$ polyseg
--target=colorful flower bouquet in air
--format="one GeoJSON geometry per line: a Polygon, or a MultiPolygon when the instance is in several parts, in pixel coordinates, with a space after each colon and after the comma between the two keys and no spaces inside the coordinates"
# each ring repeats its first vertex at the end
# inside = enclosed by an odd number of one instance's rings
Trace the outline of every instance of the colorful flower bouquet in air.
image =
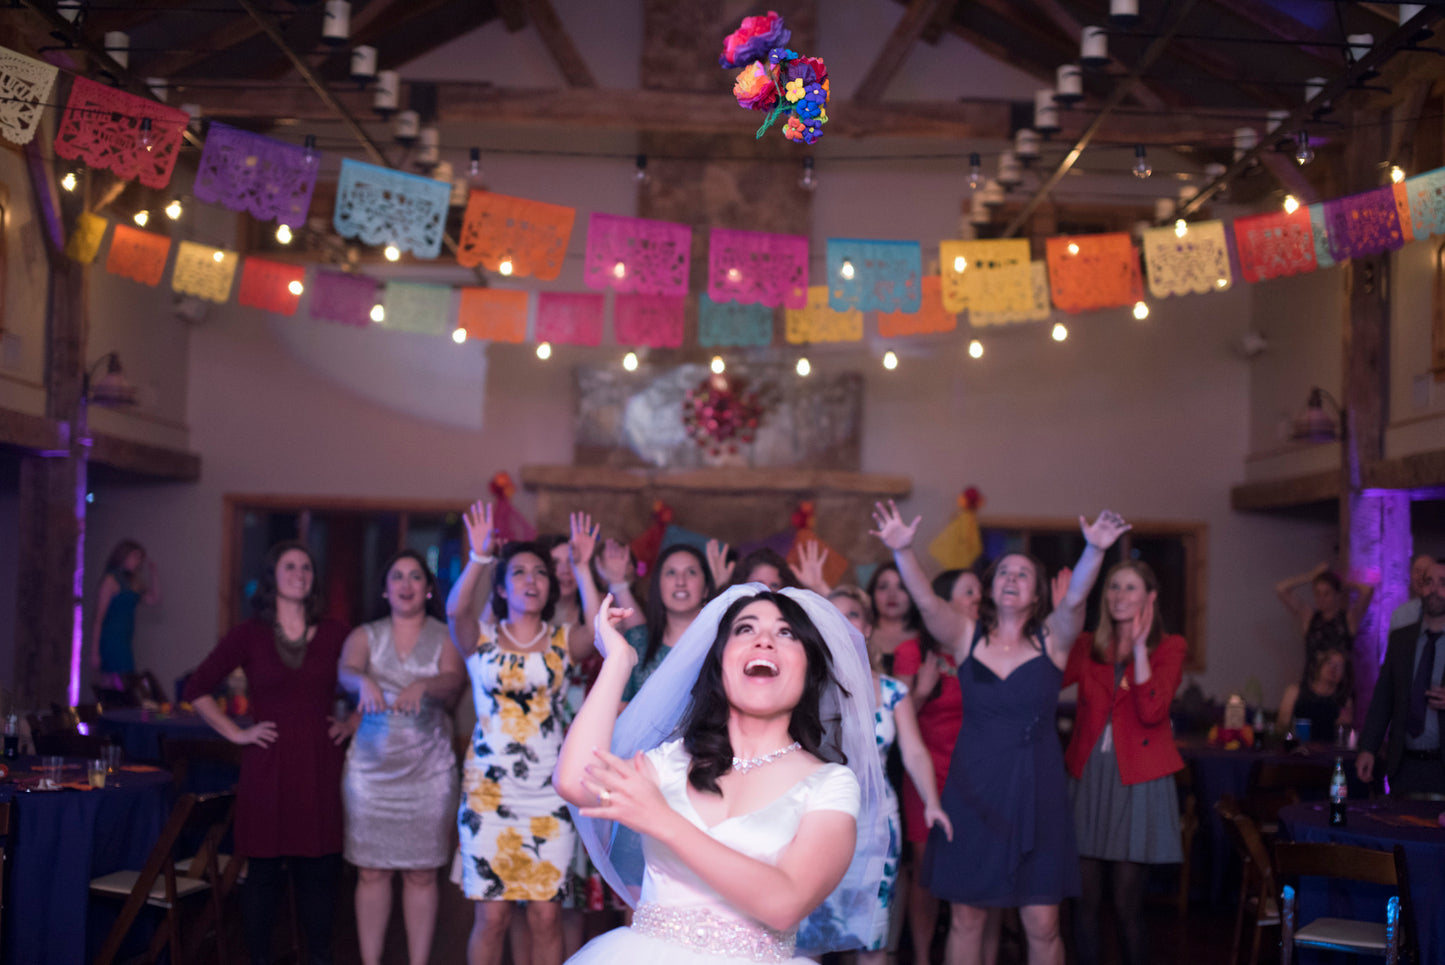
{"type": "Polygon", "coordinates": [[[821,58],[806,57],[786,47],[791,35],[779,14],[771,10],[766,16],[745,17],[739,28],[725,39],[720,65],[725,68],[740,68],[733,91],[741,107],[768,112],[756,135],[759,139],[776,122],[784,118],[783,134],[791,140],[812,144],[822,136],[823,125],[828,121],[826,109],[829,98],[829,86],[826,67],[821,58]]]}

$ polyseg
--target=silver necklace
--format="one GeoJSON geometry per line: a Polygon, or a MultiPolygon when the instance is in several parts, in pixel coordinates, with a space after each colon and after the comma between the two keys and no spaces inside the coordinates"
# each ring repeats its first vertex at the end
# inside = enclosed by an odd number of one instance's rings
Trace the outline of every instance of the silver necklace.
{"type": "Polygon", "coordinates": [[[745,774],[752,770],[770,763],[779,758],[793,751],[801,748],[801,744],[796,741],[791,744],[764,755],[747,759],[743,759],[736,756],[732,757],[732,769],[741,774],[745,774]]]}

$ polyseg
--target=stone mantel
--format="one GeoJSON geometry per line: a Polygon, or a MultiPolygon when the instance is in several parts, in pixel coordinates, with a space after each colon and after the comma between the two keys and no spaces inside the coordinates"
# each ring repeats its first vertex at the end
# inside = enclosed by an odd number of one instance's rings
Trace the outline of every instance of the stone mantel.
{"type": "Polygon", "coordinates": [[[872,526],[870,510],[879,499],[900,499],[911,493],[910,477],[830,470],[729,468],[673,470],[633,470],[585,466],[535,465],[520,468],[521,485],[537,495],[537,528],[543,532],[567,532],[569,512],[586,511],[602,524],[604,536],[629,540],[649,527],[654,503],[661,500],[673,509],[675,525],[736,544],[768,537],[789,527],[791,515],[801,501],[810,500],[815,504],[816,529],[822,539],[854,563],[885,560],[887,553],[866,531],[872,526]]]}

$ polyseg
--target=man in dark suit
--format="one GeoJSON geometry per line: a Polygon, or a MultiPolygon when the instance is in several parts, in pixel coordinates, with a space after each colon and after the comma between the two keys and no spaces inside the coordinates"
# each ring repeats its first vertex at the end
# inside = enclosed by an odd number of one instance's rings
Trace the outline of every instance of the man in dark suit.
{"type": "Polygon", "coordinates": [[[1377,754],[1385,744],[1385,768],[1393,794],[1428,793],[1445,794],[1445,763],[1442,759],[1442,733],[1445,729],[1445,632],[1445,563],[1434,561],[1423,580],[1420,621],[1390,633],[1387,651],[1360,736],[1356,772],[1366,784],[1373,778],[1377,754]]]}

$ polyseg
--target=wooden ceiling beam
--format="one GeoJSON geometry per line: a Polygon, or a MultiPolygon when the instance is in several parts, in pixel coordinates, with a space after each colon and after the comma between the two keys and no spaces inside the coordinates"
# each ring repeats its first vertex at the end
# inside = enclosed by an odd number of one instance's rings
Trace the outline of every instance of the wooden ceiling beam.
{"type": "Polygon", "coordinates": [[[1309,43],[1307,39],[1318,32],[1291,16],[1260,0],[1210,0],[1216,7],[1278,39],[1298,41],[1298,50],[1334,69],[1341,69],[1344,65],[1343,49],[1320,47],[1309,43]]]}
{"type": "MultiPolygon", "coordinates": [[[[1077,50],[1082,38],[1082,24],[1057,0],[1032,0],[1033,4],[1050,20],[1069,37],[1075,48],[1075,55],[1073,59],[1077,59],[1077,50]]],[[[1166,105],[1164,98],[1149,83],[1141,81],[1132,87],[1129,98],[1140,105],[1153,110],[1163,110],[1166,105]]],[[[1110,56],[1110,64],[1119,73],[1127,73],[1127,67],[1115,57],[1110,56]]]]}
{"type": "Polygon", "coordinates": [[[932,17],[925,26],[921,35],[921,39],[931,46],[935,46],[946,32],[959,0],[945,0],[945,2],[938,4],[932,17]]]}
{"type": "Polygon", "coordinates": [[[509,33],[517,33],[525,29],[529,22],[528,0],[494,0],[498,12],[506,28],[509,33]]]}
{"type": "MultiPolygon", "coordinates": [[[[757,115],[740,109],[731,98],[714,93],[671,90],[564,89],[498,88],[487,84],[437,81],[438,123],[536,127],[572,127],[602,130],[668,131],[731,134],[756,131],[757,115]]],[[[840,137],[1009,138],[1012,101],[971,98],[958,101],[888,102],[882,105],[835,101],[830,107],[829,135],[840,137]]],[[[301,122],[334,119],[336,115],[310,92],[293,86],[238,80],[180,89],[201,106],[206,116],[229,122],[240,119],[301,122]]],[[[1101,137],[1148,144],[1175,144],[1218,140],[1228,137],[1239,123],[1236,116],[1181,111],[1168,114],[1115,114],[1101,137]]],[[[369,93],[339,89],[331,93],[354,117],[371,118],[369,93]]],[[[1062,112],[1063,138],[1068,140],[1090,122],[1093,114],[1062,112]]]]}
{"type": "Polygon", "coordinates": [[[138,63],[134,69],[139,76],[171,78],[195,67],[213,57],[261,34],[261,27],[250,18],[242,16],[186,42],[190,49],[159,54],[138,63]]]}
{"type": "Polygon", "coordinates": [[[575,88],[597,88],[596,80],[550,0],[522,0],[531,23],[569,86],[575,88]]]}
{"type": "Polygon", "coordinates": [[[860,103],[877,103],[891,82],[902,68],[913,46],[920,38],[924,30],[944,0],[910,0],[908,6],[866,73],[854,91],[854,101],[860,103]]]}

